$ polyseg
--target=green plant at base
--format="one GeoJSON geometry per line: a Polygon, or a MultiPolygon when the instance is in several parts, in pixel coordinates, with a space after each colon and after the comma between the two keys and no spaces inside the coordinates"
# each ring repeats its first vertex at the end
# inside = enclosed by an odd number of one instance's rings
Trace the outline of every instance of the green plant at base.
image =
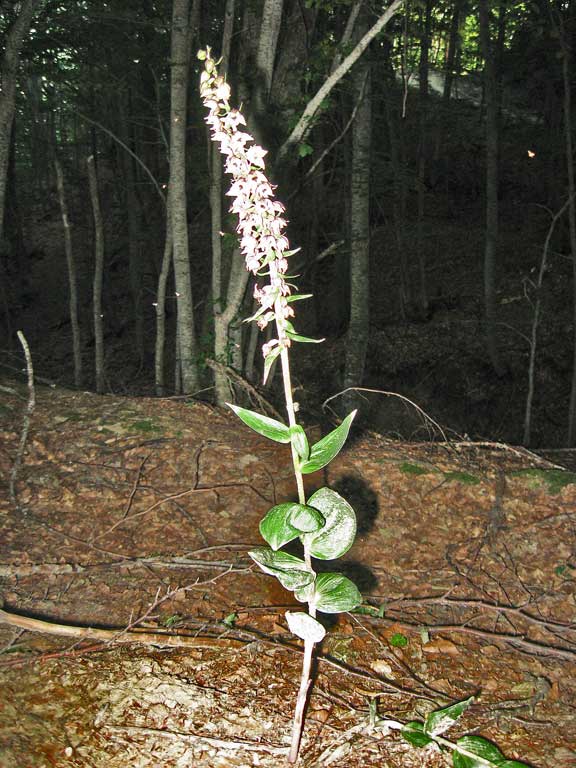
{"type": "Polygon", "coordinates": [[[274,361],[280,357],[288,420],[287,424],[255,412],[230,404],[230,408],[249,427],[264,437],[290,446],[299,502],[279,504],[271,508],[260,523],[260,531],[268,546],[252,550],[248,554],[265,573],[275,576],[284,588],[293,591],[297,601],[308,604],[308,611],[287,611],[286,618],[290,631],[304,641],[304,656],[301,681],[296,704],[289,759],[293,763],[298,757],[314,647],[324,638],[325,628],[316,618],[317,611],[331,614],[348,611],[360,605],[361,596],[355,584],[345,576],[337,572],[316,573],[312,559],[329,560],[340,558],[352,545],[356,535],[356,516],[351,506],[337,493],[329,488],[321,488],[306,500],[302,476],[322,469],[337,455],[346,440],[355,412],[348,415],[339,426],[318,442],[310,446],[304,429],[296,420],[296,408],[293,401],[288,352],[293,342],[315,343],[319,341],[298,334],[290,320],[294,315],[292,303],[309,297],[292,293],[293,286],[286,281],[287,260],[295,251],[288,251],[288,241],[283,233],[286,223],[281,216],[285,209],[274,197],[273,188],[264,173],[264,150],[253,144],[253,137],[238,128],[246,123],[240,112],[230,107],[230,86],[218,75],[217,66],[208,49],[197,54],[205,63],[201,78],[201,96],[210,113],[206,119],[211,129],[212,139],[220,144],[220,150],[226,157],[226,169],[234,178],[228,194],[234,198],[231,209],[239,218],[237,229],[247,268],[256,275],[268,277],[270,282],[262,286],[256,285],[254,295],[261,306],[251,319],[262,329],[274,320],[277,337],[263,345],[265,380],[274,361]],[[303,548],[303,557],[297,557],[281,550],[283,546],[298,538],[303,548]]]}
{"type": "Polygon", "coordinates": [[[370,724],[372,728],[385,731],[398,730],[406,742],[419,749],[435,743],[440,750],[452,750],[452,768],[530,768],[527,764],[516,760],[507,759],[494,743],[482,737],[473,735],[464,735],[454,742],[441,736],[458,721],[462,715],[474,701],[474,696],[468,699],[429,713],[423,722],[415,721],[404,723],[395,720],[379,718],[377,714],[377,703],[375,699],[370,701],[370,724]]]}

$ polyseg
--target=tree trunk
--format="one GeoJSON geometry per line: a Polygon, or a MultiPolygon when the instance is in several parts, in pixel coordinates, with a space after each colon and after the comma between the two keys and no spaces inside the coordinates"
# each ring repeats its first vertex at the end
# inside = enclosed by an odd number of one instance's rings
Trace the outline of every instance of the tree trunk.
{"type": "Polygon", "coordinates": [[[502,376],[505,371],[499,352],[497,338],[497,254],[499,231],[498,179],[499,144],[497,79],[491,40],[488,0],[479,0],[481,48],[484,59],[484,88],[486,111],[486,218],[484,264],[484,292],[486,337],[489,356],[494,370],[498,376],[502,376]]]}
{"type": "MultiPolygon", "coordinates": [[[[370,64],[364,63],[354,80],[356,93],[363,89],[363,99],[358,109],[352,132],[352,151],[350,201],[350,320],[347,335],[344,383],[345,388],[361,385],[364,373],[369,331],[370,277],[369,248],[370,223],[369,216],[371,153],[371,81],[370,64]]],[[[354,402],[355,397],[347,397],[347,407],[354,402]]]]}
{"type": "Polygon", "coordinates": [[[81,387],[82,379],[81,334],[78,313],[77,282],[75,260],[73,251],[69,216],[64,187],[63,171],[59,162],[56,158],[54,162],[56,174],[58,195],[64,232],[65,249],[67,264],[69,291],[69,312],[72,334],[74,369],[74,381],[77,388],[81,387]]]}
{"type": "Polygon", "coordinates": [[[419,131],[417,163],[417,244],[419,283],[418,309],[422,317],[426,318],[428,311],[428,295],[426,277],[426,269],[424,235],[423,231],[425,208],[426,174],[428,162],[428,149],[429,143],[428,126],[429,68],[429,56],[432,22],[432,9],[434,0],[426,0],[422,23],[420,46],[419,77],[419,109],[418,113],[419,123],[419,131]]]}
{"type": "MultiPolygon", "coordinates": [[[[132,328],[134,343],[134,349],[138,358],[138,368],[142,367],[144,359],[144,337],[143,300],[143,241],[141,227],[141,216],[140,201],[136,191],[136,177],[133,156],[127,152],[122,152],[121,156],[125,185],[125,195],[124,200],[126,208],[130,289],[132,316],[132,328]]],[[[127,148],[134,144],[132,140],[128,115],[121,101],[118,105],[118,113],[120,122],[119,133],[123,143],[127,148]]],[[[128,106],[133,101],[128,94],[128,106]]]]}
{"type": "Polygon", "coordinates": [[[254,94],[257,114],[263,114],[269,98],[272,85],[278,38],[282,19],[283,7],[283,0],[264,0],[256,61],[256,82],[257,86],[254,94]]]}
{"type": "MultiPolygon", "coordinates": [[[[568,210],[570,248],[573,270],[573,359],[572,380],[569,407],[567,443],[568,447],[574,447],[576,443],[576,198],[576,183],[574,169],[574,153],[572,133],[572,112],[571,99],[572,77],[572,56],[571,47],[573,25],[569,24],[568,30],[564,28],[559,30],[559,38],[561,42],[563,80],[565,148],[567,172],[569,201],[568,210]]],[[[571,9],[574,15],[574,4],[571,9]]]]}
{"type": "Polygon", "coordinates": [[[171,106],[170,161],[171,223],[172,227],[174,270],[178,312],[177,330],[182,389],[184,394],[190,394],[198,389],[198,356],[194,318],[188,233],[186,179],[186,134],[189,51],[188,21],[189,17],[189,0],[173,0],[171,59],[171,106]]]}
{"type": "Polygon", "coordinates": [[[20,53],[25,35],[29,32],[33,17],[42,7],[44,0],[23,0],[18,16],[9,30],[6,38],[4,54],[0,62],[0,80],[1,84],[0,93],[0,243],[3,236],[3,225],[6,191],[6,181],[10,152],[12,125],[14,116],[18,70],[20,58],[20,53]]]}
{"type": "Polygon", "coordinates": [[[166,228],[164,250],[160,274],[158,280],[157,294],[155,303],[156,317],[155,367],[155,389],[157,396],[163,396],[165,392],[165,368],[164,364],[166,316],[165,312],[166,302],[166,289],[173,253],[171,218],[171,196],[169,192],[166,203],[166,228]]]}
{"type": "Polygon", "coordinates": [[[99,395],[105,392],[105,377],[104,352],[102,298],[102,291],[104,256],[104,234],[103,221],[98,190],[98,185],[94,155],[90,155],[87,160],[87,164],[91,201],[93,213],[95,245],[95,261],[93,285],[93,317],[95,344],[95,369],[96,391],[99,395]]]}

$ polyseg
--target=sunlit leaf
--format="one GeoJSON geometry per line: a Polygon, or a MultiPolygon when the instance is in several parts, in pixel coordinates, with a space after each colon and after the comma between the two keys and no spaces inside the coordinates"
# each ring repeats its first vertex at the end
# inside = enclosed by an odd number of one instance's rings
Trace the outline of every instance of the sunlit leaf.
{"type": "Polygon", "coordinates": [[[302,640],[314,643],[318,643],[324,638],[326,631],[322,624],[308,614],[301,612],[292,612],[288,611],[285,615],[291,632],[302,640]]]}
{"type": "Polygon", "coordinates": [[[285,332],[289,338],[293,341],[304,343],[312,343],[316,344],[321,343],[326,340],[323,338],[319,339],[315,339],[301,335],[290,331],[285,332]]]}
{"type": "Polygon", "coordinates": [[[312,582],[294,590],[294,596],[298,601],[303,603],[310,602],[314,593],[314,583],[312,582]]]}
{"type": "Polygon", "coordinates": [[[315,574],[311,572],[304,561],[294,556],[282,551],[276,552],[269,548],[261,547],[248,552],[249,555],[263,571],[271,575],[275,576],[286,589],[293,590],[306,585],[314,581],[315,574]]]}
{"type": "Polygon", "coordinates": [[[300,465],[300,471],[305,474],[317,471],[325,466],[338,454],[345,442],[348,435],[351,423],[355,416],[357,411],[355,410],[347,416],[339,426],[323,438],[317,443],[312,446],[308,460],[300,465]]]}
{"type": "Polygon", "coordinates": [[[289,303],[293,302],[307,299],[312,297],[314,295],[312,294],[293,294],[291,295],[286,297],[286,302],[289,303]]]}
{"type": "Polygon", "coordinates": [[[304,429],[299,425],[294,425],[291,429],[291,441],[297,454],[303,462],[308,459],[310,452],[309,444],[304,429]]]}
{"type": "Polygon", "coordinates": [[[360,604],[362,600],[361,594],[355,584],[349,579],[341,574],[333,573],[324,573],[318,575],[314,584],[314,593],[312,597],[311,602],[315,605],[316,609],[325,613],[338,613],[351,610],[360,604]]]}
{"type": "Polygon", "coordinates": [[[315,508],[307,505],[293,504],[290,516],[290,522],[294,527],[298,529],[300,533],[305,532],[307,533],[317,531],[325,526],[326,521],[322,513],[315,508]]]}
{"type": "Polygon", "coordinates": [[[324,525],[324,519],[320,512],[312,508],[292,502],[288,502],[275,506],[269,510],[265,517],[261,520],[259,528],[262,536],[273,550],[275,551],[296,538],[304,531],[313,531],[324,525]]]}
{"type": "Polygon", "coordinates": [[[356,534],[356,517],[353,509],[339,494],[328,488],[321,488],[310,497],[307,505],[318,510],[326,520],[325,524],[321,529],[301,536],[302,543],[309,551],[313,557],[324,560],[336,559],[342,556],[353,544],[356,534]]]}
{"type": "MultiPolygon", "coordinates": [[[[274,362],[280,354],[281,350],[280,346],[276,346],[273,350],[266,355],[264,363],[263,384],[265,384],[268,378],[271,369],[274,362]]],[[[290,442],[288,441],[282,440],[281,442],[290,442]]]]}
{"type": "Polygon", "coordinates": [[[455,723],[466,709],[473,703],[474,697],[472,696],[465,700],[436,711],[430,712],[425,719],[424,728],[425,732],[431,735],[438,735],[443,733],[455,723]]]}
{"type": "Polygon", "coordinates": [[[245,424],[258,433],[274,441],[281,443],[289,443],[291,439],[290,427],[274,419],[229,403],[226,403],[245,424]]]}
{"type": "Polygon", "coordinates": [[[313,153],[314,151],[313,147],[306,143],[300,143],[298,146],[298,154],[301,159],[313,153]]]}
{"type": "Polygon", "coordinates": [[[457,742],[457,747],[453,753],[453,764],[454,768],[489,768],[489,766],[494,766],[498,768],[505,758],[499,748],[494,744],[483,737],[467,735],[460,738],[457,742]],[[459,747],[477,757],[472,757],[463,754],[459,751],[459,747]]]}
{"type": "Polygon", "coordinates": [[[423,747],[433,743],[433,739],[425,734],[423,728],[424,728],[423,723],[416,721],[410,721],[404,725],[400,733],[405,740],[413,746],[418,747],[423,747]]]}

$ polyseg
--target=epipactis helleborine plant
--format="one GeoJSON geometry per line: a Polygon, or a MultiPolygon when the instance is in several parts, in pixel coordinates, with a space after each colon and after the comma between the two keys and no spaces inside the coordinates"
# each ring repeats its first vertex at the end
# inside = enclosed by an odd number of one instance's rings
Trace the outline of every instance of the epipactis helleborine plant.
{"type": "Polygon", "coordinates": [[[230,105],[230,86],[218,73],[209,48],[198,53],[198,58],[204,62],[200,90],[213,140],[219,144],[221,153],[226,157],[225,170],[234,178],[227,194],[233,198],[231,211],[238,215],[237,230],[247,269],[255,275],[269,277],[268,283],[253,290],[260,307],[252,318],[263,329],[274,320],[277,336],[263,346],[265,380],[274,361],[280,357],[288,420],[288,424],[234,405],[229,406],[244,423],[258,433],[276,442],[290,444],[299,501],[279,504],[270,509],[260,523],[260,531],[268,546],[255,548],[248,554],[264,572],[273,576],[301,602],[308,604],[308,612],[287,612],[286,617],[290,631],[304,641],[304,656],[301,681],[296,705],[289,760],[295,762],[298,756],[314,646],[324,638],[325,628],[316,618],[316,612],[337,613],[351,610],[361,604],[361,595],[353,582],[340,573],[314,571],[312,559],[329,560],[341,557],[353,544],[356,534],[356,517],[352,508],[337,492],[325,487],[318,490],[306,500],[302,476],[322,469],[337,455],[346,440],[355,411],[348,415],[339,426],[318,442],[310,447],[303,427],[296,422],[296,409],[293,401],[288,352],[292,342],[319,342],[296,333],[291,321],[294,314],[292,303],[310,297],[292,292],[293,285],[287,283],[288,258],[297,251],[290,251],[285,231],[284,206],[274,198],[274,188],[265,174],[265,150],[255,144],[252,136],[241,128],[246,125],[243,115],[230,105]],[[303,548],[303,558],[282,551],[282,547],[298,538],[303,548]]]}

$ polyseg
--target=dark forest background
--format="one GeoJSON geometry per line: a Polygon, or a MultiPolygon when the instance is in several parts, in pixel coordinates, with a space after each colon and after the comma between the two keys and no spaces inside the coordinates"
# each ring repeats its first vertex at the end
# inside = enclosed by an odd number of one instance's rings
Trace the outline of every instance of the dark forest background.
{"type": "MultiPolygon", "coordinates": [[[[127,395],[195,395],[219,404],[231,398],[250,405],[257,389],[272,405],[277,401],[277,376],[262,389],[261,333],[241,320],[251,314],[253,286],[243,268],[219,157],[211,147],[199,95],[198,47],[212,46],[256,140],[269,150],[267,168],[289,213],[292,266],[300,292],[315,295],[297,305],[296,330],[326,340],[325,344],[295,346],[296,397],[311,418],[319,418],[321,402],[345,388],[357,386],[397,393],[416,402],[450,433],[541,446],[573,446],[576,442],[575,296],[576,286],[576,200],[574,194],[574,51],[576,8],[575,0],[393,0],[109,0],[1,0],[0,209],[5,211],[0,236],[0,366],[4,375],[15,376],[23,366],[16,330],[23,330],[34,358],[37,380],[127,395]]],[[[416,440],[441,436],[405,400],[365,392],[360,405],[365,425],[416,440]]]]}

